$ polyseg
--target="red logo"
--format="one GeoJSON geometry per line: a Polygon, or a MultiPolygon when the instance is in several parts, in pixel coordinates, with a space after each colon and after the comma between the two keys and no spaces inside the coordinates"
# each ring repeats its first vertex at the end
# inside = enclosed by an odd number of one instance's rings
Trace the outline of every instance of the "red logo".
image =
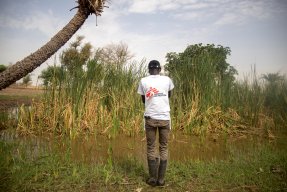
{"type": "Polygon", "coordinates": [[[154,88],[150,87],[146,94],[147,99],[149,99],[159,92],[156,88],[154,88]]]}

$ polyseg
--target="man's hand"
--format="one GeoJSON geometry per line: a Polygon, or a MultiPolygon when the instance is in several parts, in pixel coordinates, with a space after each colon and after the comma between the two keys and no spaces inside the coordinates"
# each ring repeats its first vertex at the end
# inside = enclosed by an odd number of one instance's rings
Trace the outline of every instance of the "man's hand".
{"type": "Polygon", "coordinates": [[[145,105],[145,95],[141,95],[142,101],[145,105]]]}

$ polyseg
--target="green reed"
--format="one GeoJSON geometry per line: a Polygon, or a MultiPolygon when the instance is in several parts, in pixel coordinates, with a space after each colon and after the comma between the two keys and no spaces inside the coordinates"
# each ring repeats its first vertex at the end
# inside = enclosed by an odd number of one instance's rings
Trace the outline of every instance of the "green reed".
{"type": "Polygon", "coordinates": [[[140,98],[136,92],[139,80],[145,72],[142,68],[136,68],[137,63],[133,63],[128,66],[124,65],[118,66],[111,66],[99,64],[94,60],[88,62],[85,70],[79,70],[71,75],[67,71],[63,73],[61,78],[54,78],[50,86],[47,87],[43,101],[33,103],[30,109],[22,109],[20,113],[20,118],[18,126],[18,132],[27,133],[27,127],[33,123],[32,132],[40,133],[45,132],[52,132],[56,134],[66,134],[73,137],[81,133],[89,132],[94,133],[98,132],[114,136],[119,132],[124,132],[130,135],[133,135],[141,130],[142,108],[140,98]]]}
{"type": "MultiPolygon", "coordinates": [[[[147,75],[144,65],[144,61],[127,65],[99,64],[94,59],[87,63],[86,68],[70,74],[63,69],[62,74],[53,78],[51,85],[47,87],[44,99],[39,102],[34,102],[30,108],[21,108],[19,116],[18,131],[24,134],[28,133],[37,134],[46,132],[74,137],[79,134],[86,133],[95,133],[106,134],[110,137],[114,137],[119,133],[134,135],[142,131],[144,107],[137,92],[138,83],[141,77],[147,75]]],[[[287,93],[286,79],[272,85],[265,82],[257,76],[255,68],[243,81],[237,81],[218,74],[212,56],[207,54],[202,54],[195,58],[183,61],[171,75],[176,88],[172,91],[171,104],[172,126],[174,130],[182,130],[188,133],[203,135],[210,132],[224,132],[229,133],[252,128],[267,128],[284,127],[287,120],[287,101],[286,97],[287,93]]]]}
{"type": "Polygon", "coordinates": [[[214,66],[214,58],[207,54],[204,54],[192,59],[189,59],[177,64],[177,68],[171,73],[173,79],[176,87],[171,100],[173,119],[173,126],[177,129],[182,129],[187,132],[192,133],[199,134],[221,130],[229,132],[239,128],[273,128],[280,126],[283,127],[286,122],[287,106],[286,93],[286,79],[282,78],[280,83],[277,82],[276,86],[266,83],[258,76],[254,67],[251,72],[243,81],[236,81],[227,76],[220,76],[214,66]]]}

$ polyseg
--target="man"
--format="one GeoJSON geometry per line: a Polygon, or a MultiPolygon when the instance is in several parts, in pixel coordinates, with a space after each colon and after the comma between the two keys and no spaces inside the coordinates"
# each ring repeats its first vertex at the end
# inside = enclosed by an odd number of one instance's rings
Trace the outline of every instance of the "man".
{"type": "Polygon", "coordinates": [[[142,96],[142,100],[145,105],[145,111],[144,115],[145,121],[145,128],[147,143],[147,157],[149,172],[149,178],[146,183],[153,186],[163,186],[165,183],[164,178],[167,165],[168,151],[168,139],[170,128],[170,111],[169,98],[171,95],[171,91],[174,87],[172,80],[168,77],[159,75],[161,68],[160,63],[156,60],[151,60],[148,65],[149,73],[150,75],[141,79],[137,92],[142,96]],[[158,164],[155,146],[156,141],[156,137],[157,129],[159,134],[159,142],[160,164],[158,164]]]}

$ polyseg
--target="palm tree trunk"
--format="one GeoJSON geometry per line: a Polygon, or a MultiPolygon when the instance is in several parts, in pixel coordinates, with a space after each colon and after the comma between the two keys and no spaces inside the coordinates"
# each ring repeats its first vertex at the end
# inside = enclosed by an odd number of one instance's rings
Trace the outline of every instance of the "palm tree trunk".
{"type": "Polygon", "coordinates": [[[79,8],[76,14],[68,24],[53,37],[52,36],[51,40],[35,52],[8,68],[4,71],[0,73],[0,90],[5,88],[19,80],[31,72],[38,67],[43,63],[62,47],[76,32],[83,24],[88,17],[89,16],[89,12],[79,8]]]}

